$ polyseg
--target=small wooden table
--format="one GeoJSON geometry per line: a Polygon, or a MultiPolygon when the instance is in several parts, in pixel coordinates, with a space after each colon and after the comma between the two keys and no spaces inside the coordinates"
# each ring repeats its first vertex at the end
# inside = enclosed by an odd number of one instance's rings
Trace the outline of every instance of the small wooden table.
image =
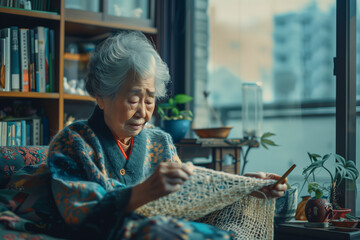
{"type": "Polygon", "coordinates": [[[348,231],[344,231],[346,229],[340,230],[330,225],[328,228],[309,228],[304,226],[304,223],[299,224],[299,223],[286,223],[280,224],[275,228],[275,233],[274,240],[306,240],[360,240],[360,230],[356,231],[350,231],[355,229],[347,229],[348,231]]]}
{"type": "Polygon", "coordinates": [[[231,173],[240,174],[241,149],[245,146],[258,147],[259,143],[255,140],[246,138],[240,139],[227,139],[205,138],[200,138],[196,139],[182,139],[179,143],[175,143],[179,156],[182,161],[186,161],[187,159],[199,157],[208,157],[211,153],[212,157],[212,163],[199,164],[215,170],[223,171],[231,173]],[[228,154],[232,156],[233,160],[231,165],[224,165],[224,157],[228,154]]]}

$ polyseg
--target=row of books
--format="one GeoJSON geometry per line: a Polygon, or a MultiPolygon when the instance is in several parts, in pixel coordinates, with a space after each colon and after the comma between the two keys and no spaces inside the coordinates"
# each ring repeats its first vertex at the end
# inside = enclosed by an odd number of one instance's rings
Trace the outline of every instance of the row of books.
{"type": "Polygon", "coordinates": [[[30,10],[50,11],[51,11],[51,1],[49,0],[0,0],[0,6],[18,8],[30,10]]]}
{"type": "Polygon", "coordinates": [[[42,26],[38,26],[32,29],[26,28],[20,28],[16,26],[0,29],[0,64],[1,68],[0,81],[0,91],[42,92],[53,92],[55,89],[55,41],[54,30],[42,26]]]}
{"type": "Polygon", "coordinates": [[[37,145],[49,145],[48,123],[44,122],[40,117],[33,117],[35,118],[28,119],[9,121],[0,121],[0,146],[16,146],[37,145]]]}

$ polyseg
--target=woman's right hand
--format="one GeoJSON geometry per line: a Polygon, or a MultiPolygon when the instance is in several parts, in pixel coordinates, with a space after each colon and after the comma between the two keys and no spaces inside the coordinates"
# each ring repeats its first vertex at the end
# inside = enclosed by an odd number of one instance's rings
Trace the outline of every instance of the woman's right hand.
{"type": "Polygon", "coordinates": [[[173,162],[166,163],[160,163],[157,167],[152,175],[146,180],[137,186],[133,187],[132,194],[126,211],[131,211],[149,202],[177,191],[181,189],[181,185],[188,180],[192,172],[191,165],[185,164],[181,164],[173,162]]]}

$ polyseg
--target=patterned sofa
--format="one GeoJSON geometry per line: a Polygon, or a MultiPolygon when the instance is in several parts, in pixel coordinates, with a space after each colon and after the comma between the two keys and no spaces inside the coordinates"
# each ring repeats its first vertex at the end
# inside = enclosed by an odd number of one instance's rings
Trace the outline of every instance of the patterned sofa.
{"type": "MultiPolygon", "coordinates": [[[[38,164],[47,162],[46,161],[48,150],[47,146],[21,146],[17,147],[0,147],[0,239],[13,240],[21,239],[23,240],[27,239],[35,240],[46,239],[53,240],[58,239],[39,233],[32,233],[27,229],[31,229],[31,225],[25,220],[21,218],[15,213],[21,204],[21,198],[26,198],[25,194],[22,195],[18,193],[15,195],[9,188],[9,182],[13,173],[25,166],[38,164]]],[[[25,181],[25,179],[17,179],[17,181],[25,181]]],[[[40,187],[41,183],[36,187],[40,187]]]]}

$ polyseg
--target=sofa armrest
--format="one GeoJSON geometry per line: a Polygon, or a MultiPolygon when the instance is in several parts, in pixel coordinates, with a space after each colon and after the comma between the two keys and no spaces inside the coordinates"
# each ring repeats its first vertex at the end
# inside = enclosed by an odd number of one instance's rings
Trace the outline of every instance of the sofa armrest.
{"type": "Polygon", "coordinates": [[[29,165],[34,165],[45,162],[47,161],[48,146],[4,146],[0,148],[0,188],[3,188],[7,183],[12,174],[23,167],[29,165]]]}

